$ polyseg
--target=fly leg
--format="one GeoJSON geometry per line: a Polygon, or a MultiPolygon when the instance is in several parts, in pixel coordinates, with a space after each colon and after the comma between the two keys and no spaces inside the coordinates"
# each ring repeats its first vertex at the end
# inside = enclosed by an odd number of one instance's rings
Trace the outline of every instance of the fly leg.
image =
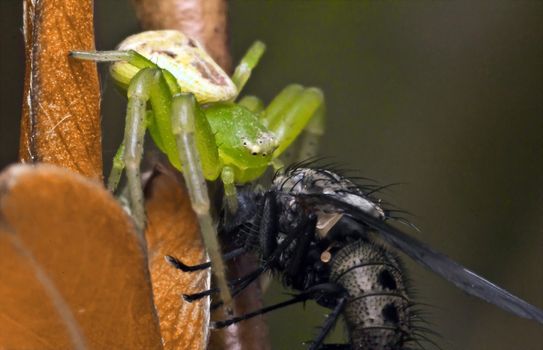
{"type": "MultiPolygon", "coordinates": [[[[221,291],[219,288],[210,288],[212,289],[205,290],[197,293],[189,294],[184,294],[183,299],[188,302],[193,302],[198,300],[204,297],[212,295],[221,291]]],[[[253,274],[262,274],[259,269],[255,269],[250,273],[245,276],[239,278],[227,283],[230,288],[238,286],[243,283],[252,278],[253,274]]],[[[212,310],[224,304],[222,301],[214,304],[211,307],[212,310]]],[[[234,298],[239,292],[232,295],[234,298]]],[[[245,287],[239,291],[241,292],[245,287]]]]}
{"type": "Polygon", "coordinates": [[[305,275],[301,271],[304,266],[310,245],[310,244],[315,234],[316,225],[309,225],[306,230],[301,233],[296,242],[295,250],[289,264],[285,267],[285,275],[290,281],[294,289],[304,289],[304,279],[305,275]]]}
{"type": "MultiPolygon", "coordinates": [[[[275,236],[277,232],[277,217],[278,213],[275,195],[269,192],[265,194],[264,204],[257,215],[262,218],[259,224],[259,244],[263,250],[263,254],[267,259],[267,256],[277,249],[277,245],[275,241],[275,236]]],[[[233,296],[237,295],[253,281],[266,271],[261,266],[248,274],[229,283],[230,286],[235,287],[233,296]]],[[[206,296],[210,295],[219,291],[217,287],[197,293],[184,295],[184,299],[190,302],[194,301],[206,296]]],[[[223,304],[220,301],[212,305],[212,309],[218,307],[223,304]]],[[[290,239],[286,238],[289,243],[296,238],[294,234],[290,239]]]]}
{"type": "MultiPolygon", "coordinates": [[[[276,240],[276,235],[278,231],[277,222],[278,213],[277,202],[274,194],[270,192],[266,192],[264,200],[264,204],[259,214],[261,218],[259,225],[259,244],[262,250],[263,264],[248,274],[228,284],[234,287],[231,293],[233,297],[242,292],[249,284],[253,282],[265,272],[269,270],[285,250],[290,246],[293,241],[301,236],[311,236],[314,232],[317,218],[313,215],[306,217],[300,217],[299,221],[283,241],[278,246],[276,240]]],[[[197,293],[184,296],[185,300],[193,301],[214,293],[219,289],[211,289],[197,293]]],[[[294,269],[298,269],[301,263],[303,251],[301,250],[297,253],[300,255],[299,264],[295,264],[294,269]]],[[[219,306],[223,303],[219,302],[212,305],[212,309],[219,306]]]]}
{"type": "MultiPolygon", "coordinates": [[[[278,215],[275,198],[273,192],[266,193],[265,203],[261,212],[262,218],[260,224],[259,233],[260,241],[259,243],[263,251],[263,255],[264,263],[259,267],[248,274],[230,283],[230,285],[235,286],[232,291],[233,297],[242,292],[249,284],[253,282],[271,267],[290,244],[300,235],[299,230],[305,231],[315,227],[316,217],[306,218],[295,227],[280,244],[276,246],[275,236],[277,232],[277,215],[278,215]]],[[[184,296],[185,300],[193,301],[218,291],[216,289],[212,289],[184,296]]],[[[221,306],[222,302],[218,302],[212,305],[212,309],[221,306]]]]}
{"type": "Polygon", "coordinates": [[[320,297],[326,295],[333,295],[341,293],[341,289],[335,284],[329,283],[325,283],[311,287],[290,299],[286,301],[265,307],[243,315],[225,320],[212,323],[212,328],[218,329],[227,327],[231,325],[281,308],[291,305],[320,297]]]}
{"type": "MultiPolygon", "coordinates": [[[[274,249],[273,253],[266,257],[264,263],[257,269],[245,276],[239,279],[239,284],[232,291],[232,296],[235,297],[265,272],[269,270],[281,255],[300,234],[300,231],[314,230],[317,218],[313,215],[309,215],[309,217],[304,217],[299,224],[292,231],[288,233],[287,237],[274,249]]],[[[213,309],[220,306],[221,302],[212,304],[211,308],[213,309]]],[[[277,220],[273,220],[274,224],[277,220]]]]}
{"type": "Polygon", "coordinates": [[[316,338],[311,344],[310,348],[307,350],[317,350],[322,349],[322,344],[327,335],[331,331],[347,302],[347,297],[346,293],[342,291],[340,295],[337,300],[337,303],[332,312],[328,316],[326,320],[323,325],[319,334],[316,338]]]}
{"type": "MultiPolygon", "coordinates": [[[[211,262],[206,262],[201,264],[195,265],[186,265],[176,258],[167,254],[165,257],[166,261],[176,268],[184,272],[192,272],[197,271],[204,270],[211,267],[211,262]]],[[[240,256],[246,252],[244,248],[237,248],[223,255],[223,261],[226,262],[240,256]]]]}
{"type": "Polygon", "coordinates": [[[300,231],[304,232],[308,230],[314,230],[317,218],[313,215],[309,215],[309,217],[304,217],[300,224],[295,227],[287,236],[268,257],[265,257],[264,263],[252,273],[244,277],[244,281],[237,288],[232,291],[232,295],[234,296],[238,294],[251,283],[257,279],[261,274],[269,270],[281,255],[289,246],[300,235],[300,231]]]}
{"type": "Polygon", "coordinates": [[[285,307],[308,300],[311,296],[300,294],[289,300],[266,307],[259,309],[241,316],[231,318],[226,320],[213,322],[211,325],[212,328],[217,329],[221,329],[248,319],[285,307]]]}

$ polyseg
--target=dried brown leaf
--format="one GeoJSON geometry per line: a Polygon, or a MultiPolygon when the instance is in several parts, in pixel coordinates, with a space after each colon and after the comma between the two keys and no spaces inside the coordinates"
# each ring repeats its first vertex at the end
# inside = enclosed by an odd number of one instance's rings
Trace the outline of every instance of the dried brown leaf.
{"type": "Polygon", "coordinates": [[[110,194],[105,191],[100,184],[66,170],[49,165],[32,166],[16,164],[0,175],[0,295],[0,349],[79,349],[86,348],[107,349],[162,349],[157,318],[154,310],[145,253],[140,239],[135,235],[132,223],[110,194]]]}
{"type": "Polygon", "coordinates": [[[84,62],[68,59],[69,50],[94,50],[93,15],[93,0],[44,0],[40,1],[24,0],[24,27],[26,62],[26,72],[23,105],[23,116],[21,128],[20,157],[23,162],[44,162],[56,164],[73,170],[86,176],[96,179],[102,179],[101,139],[99,106],[100,94],[96,65],[91,62],[84,62]]]}
{"type": "Polygon", "coordinates": [[[159,316],[161,332],[165,349],[177,349],[196,350],[205,349],[208,335],[209,309],[209,303],[208,298],[192,303],[185,302],[180,296],[184,293],[193,293],[209,289],[211,273],[208,269],[200,272],[185,273],[177,270],[164,260],[164,255],[171,255],[190,265],[201,264],[205,259],[205,254],[199,232],[196,218],[192,210],[190,201],[183,184],[175,170],[168,169],[164,167],[158,167],[146,186],[146,206],[148,221],[146,236],[148,245],[149,267],[151,275],[156,308],[159,316]]]}

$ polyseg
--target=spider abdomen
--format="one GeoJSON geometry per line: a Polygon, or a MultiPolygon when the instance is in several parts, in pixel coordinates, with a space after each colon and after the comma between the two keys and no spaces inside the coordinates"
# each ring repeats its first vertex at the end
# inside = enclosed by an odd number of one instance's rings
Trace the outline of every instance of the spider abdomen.
{"type": "Polygon", "coordinates": [[[353,350],[395,350],[402,349],[404,344],[410,339],[411,331],[410,313],[409,311],[410,303],[402,267],[396,256],[381,247],[366,241],[357,241],[347,245],[337,252],[332,259],[330,281],[339,284],[347,293],[347,303],[344,309],[343,313],[353,350]]]}

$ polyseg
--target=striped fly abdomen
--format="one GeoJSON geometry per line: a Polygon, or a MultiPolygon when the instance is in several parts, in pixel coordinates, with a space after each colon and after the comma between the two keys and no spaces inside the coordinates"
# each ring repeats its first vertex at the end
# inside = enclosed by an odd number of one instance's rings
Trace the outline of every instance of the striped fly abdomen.
{"type": "Polygon", "coordinates": [[[382,247],[366,241],[355,241],[345,246],[336,253],[332,259],[330,281],[339,284],[347,293],[347,301],[343,313],[350,339],[351,350],[396,350],[403,349],[404,344],[409,341],[411,333],[410,307],[411,303],[408,294],[402,266],[397,257],[382,247]]]}

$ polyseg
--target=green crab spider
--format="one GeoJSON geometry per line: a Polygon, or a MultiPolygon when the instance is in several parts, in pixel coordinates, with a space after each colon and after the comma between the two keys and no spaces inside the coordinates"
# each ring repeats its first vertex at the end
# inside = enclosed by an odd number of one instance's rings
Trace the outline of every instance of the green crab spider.
{"type": "Polygon", "coordinates": [[[197,215],[204,243],[211,261],[223,302],[228,305],[231,299],[216,230],[210,212],[210,204],[206,181],[214,181],[220,177],[223,184],[228,210],[237,210],[236,185],[256,180],[271,165],[280,167],[279,157],[304,130],[300,151],[302,158],[310,156],[315,152],[316,139],[323,133],[324,101],[322,92],[316,88],[305,88],[299,85],[289,85],[277,95],[267,107],[255,96],[246,96],[237,103],[235,101],[264,52],[266,45],[257,41],[248,49],[231,78],[213,61],[198,42],[175,30],[147,31],[129,37],[121,43],[116,51],[71,51],[72,58],[84,60],[113,62],[110,72],[115,82],[127,91],[128,100],[124,139],[114,158],[112,170],[108,180],[108,190],[115,191],[122,172],[126,169],[129,204],[137,230],[142,233],[146,225],[140,171],[145,131],[149,131],[152,139],[159,149],[164,152],[173,166],[182,172],[188,189],[193,209],[197,215]]]}

